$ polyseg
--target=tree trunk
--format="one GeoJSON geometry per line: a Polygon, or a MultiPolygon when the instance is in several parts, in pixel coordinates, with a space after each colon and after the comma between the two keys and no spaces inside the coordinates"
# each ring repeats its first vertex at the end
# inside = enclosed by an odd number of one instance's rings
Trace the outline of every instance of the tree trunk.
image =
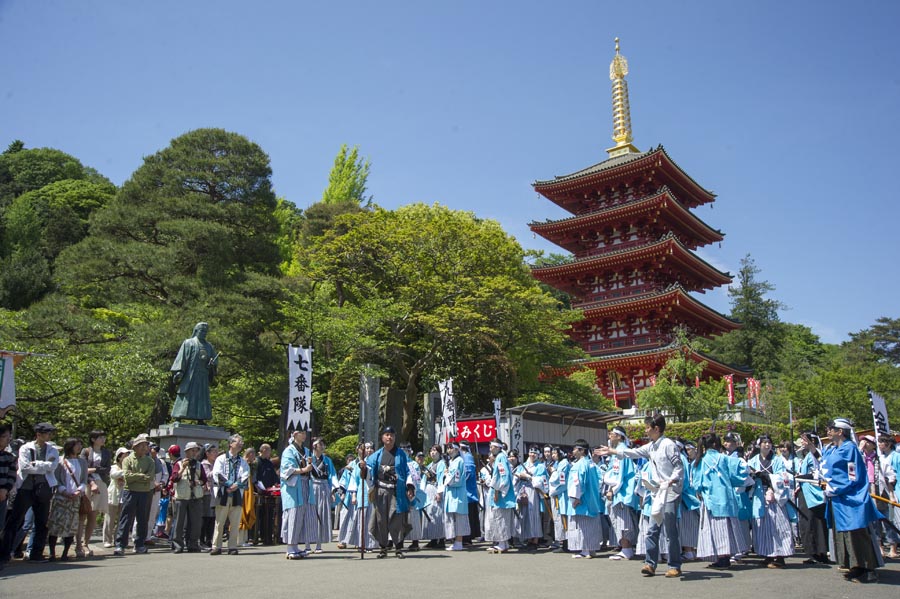
{"type": "Polygon", "coordinates": [[[411,440],[414,435],[416,423],[415,415],[417,403],[419,399],[419,392],[417,383],[418,375],[414,374],[409,377],[406,388],[403,406],[403,412],[402,429],[400,433],[399,439],[404,441],[411,440]]]}

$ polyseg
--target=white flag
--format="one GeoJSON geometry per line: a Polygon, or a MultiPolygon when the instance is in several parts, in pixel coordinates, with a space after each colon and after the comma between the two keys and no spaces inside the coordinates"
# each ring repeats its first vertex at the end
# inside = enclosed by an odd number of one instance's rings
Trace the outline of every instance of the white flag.
{"type": "Polygon", "coordinates": [[[311,358],[312,348],[295,347],[290,344],[288,348],[289,372],[289,393],[286,429],[303,430],[309,431],[311,408],[311,393],[312,371],[311,358]]]}
{"type": "Polygon", "coordinates": [[[495,423],[495,430],[499,431],[500,427],[501,409],[501,399],[493,399],[493,407],[495,423]]]}
{"type": "Polygon", "coordinates": [[[886,405],[884,398],[870,389],[868,392],[871,404],[874,422],[875,437],[882,434],[890,434],[890,430],[886,405]]]}
{"type": "Polygon", "coordinates": [[[5,410],[15,405],[16,403],[14,372],[14,364],[12,356],[0,358],[0,410],[5,410]]]}
{"type": "Polygon", "coordinates": [[[453,393],[452,378],[438,383],[441,398],[442,410],[442,441],[445,445],[451,438],[456,438],[458,434],[455,400],[453,393]]]}

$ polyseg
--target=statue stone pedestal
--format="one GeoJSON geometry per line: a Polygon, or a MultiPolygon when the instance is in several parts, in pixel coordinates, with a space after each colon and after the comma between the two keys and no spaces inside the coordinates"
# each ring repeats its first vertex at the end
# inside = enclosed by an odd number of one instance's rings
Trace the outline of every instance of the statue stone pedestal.
{"type": "Polygon", "coordinates": [[[208,443],[221,447],[223,441],[227,440],[230,435],[224,428],[193,424],[175,423],[162,424],[158,429],[152,429],[149,434],[152,438],[158,439],[162,452],[172,445],[177,445],[183,449],[188,442],[193,441],[201,445],[208,443]]]}

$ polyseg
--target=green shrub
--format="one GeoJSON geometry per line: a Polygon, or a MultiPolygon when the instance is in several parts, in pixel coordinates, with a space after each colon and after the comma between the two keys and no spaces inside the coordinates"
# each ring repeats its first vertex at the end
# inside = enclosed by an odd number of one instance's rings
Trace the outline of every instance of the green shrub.
{"type": "Polygon", "coordinates": [[[339,439],[332,444],[326,447],[326,453],[332,460],[336,470],[340,470],[345,464],[345,458],[347,454],[353,454],[358,443],[358,435],[349,435],[339,439]]]}

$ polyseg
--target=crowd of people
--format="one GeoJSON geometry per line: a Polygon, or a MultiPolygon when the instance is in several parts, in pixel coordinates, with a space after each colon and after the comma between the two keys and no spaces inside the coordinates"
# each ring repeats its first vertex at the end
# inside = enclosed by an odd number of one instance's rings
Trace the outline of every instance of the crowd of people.
{"type": "Polygon", "coordinates": [[[318,437],[308,447],[306,431],[295,431],[279,457],[273,457],[270,445],[244,449],[241,435],[232,435],[224,448],[192,442],[162,450],[145,434],[111,453],[103,431],[91,431],[87,443],[72,437],[59,446],[51,441],[56,429],[49,422],[36,425],[34,438],[10,452],[10,427],[0,426],[0,566],[17,556],[35,563],[93,556],[92,539],[102,514],[102,544],[116,556],[147,553],[148,544],[164,542],[173,553],[237,554],[242,545],[284,543],[286,559],[295,560],[323,552],[323,545],[336,541],[338,549],[373,553],[378,558],[426,549],[465,551],[480,543],[490,553],[551,551],[589,560],[606,550],[611,560],[631,560],[643,555],[642,575],[654,576],[661,561],[667,562],[666,578],[680,578],[683,562],[706,561],[709,568],[726,569],[755,553],[763,566],[777,570],[799,549],[807,555],[806,564],[837,564],[849,581],[872,582],[885,558],[897,558],[900,518],[895,488],[900,459],[891,436],[856,438],[850,422],[837,418],[828,424],[826,444],[812,431],[777,446],[766,434],[744,448],[738,435],[709,433],[694,441],[666,437],[666,419],[654,415],[645,419],[645,443],[633,445],[622,426],[611,429],[607,446],[592,447],[581,438],[571,448],[531,446],[522,457],[499,440],[491,441],[489,455],[477,456],[465,442],[431,446],[428,456],[398,441],[391,426],[382,430],[380,447],[364,442],[336,468],[318,437]]]}

